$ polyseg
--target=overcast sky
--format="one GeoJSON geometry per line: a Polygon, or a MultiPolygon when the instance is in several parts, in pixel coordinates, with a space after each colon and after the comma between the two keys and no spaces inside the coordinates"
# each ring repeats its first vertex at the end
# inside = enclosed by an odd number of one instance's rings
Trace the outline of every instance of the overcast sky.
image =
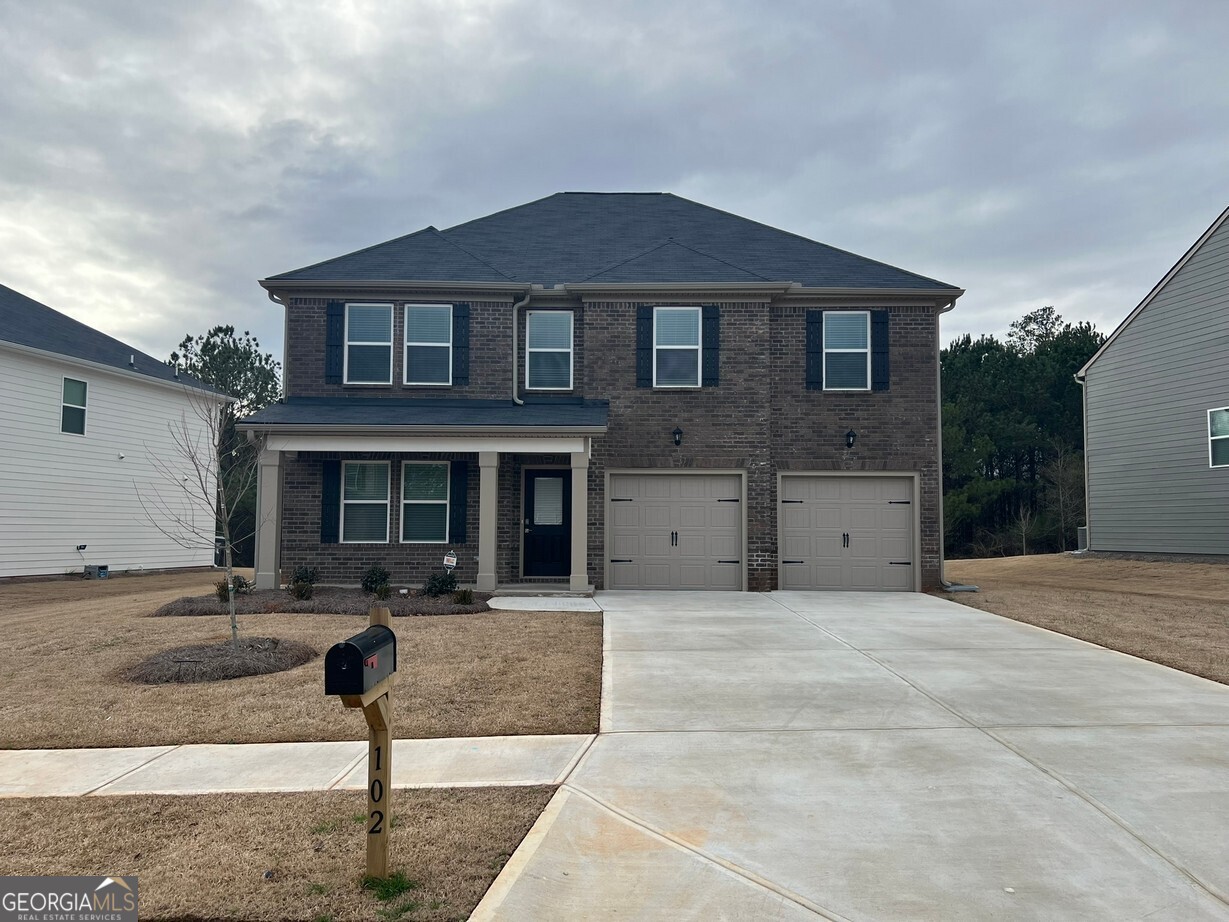
{"type": "Polygon", "coordinates": [[[0,0],[0,282],[162,358],[183,338],[222,322],[248,329],[281,358],[282,312],[256,284],[260,279],[432,225],[442,228],[559,191],[669,191],[968,289],[944,323],[944,341],[965,332],[1001,334],[1022,313],[1052,303],[1065,318],[1112,330],[1229,202],[1229,2],[1016,2],[908,0],[897,2],[639,2],[199,0],[0,0]]]}

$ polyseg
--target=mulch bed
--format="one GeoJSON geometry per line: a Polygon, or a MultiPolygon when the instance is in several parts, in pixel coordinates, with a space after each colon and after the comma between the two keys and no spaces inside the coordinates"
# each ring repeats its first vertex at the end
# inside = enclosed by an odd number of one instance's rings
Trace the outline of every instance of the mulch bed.
{"type": "MultiPolygon", "coordinates": [[[[393,616],[446,615],[490,611],[487,601],[491,595],[487,593],[473,593],[474,603],[461,606],[452,602],[451,594],[433,597],[412,593],[405,597],[395,593],[388,600],[378,601],[371,595],[360,590],[316,585],[311,600],[296,600],[283,590],[255,590],[248,594],[235,594],[236,613],[240,615],[279,613],[367,615],[371,607],[376,605],[389,608],[393,616]]],[[[228,606],[218,601],[215,595],[181,598],[161,606],[152,613],[152,617],[181,616],[212,616],[229,614],[228,606]]]]}
{"type": "Polygon", "coordinates": [[[262,637],[240,637],[236,644],[230,641],[182,646],[158,652],[124,671],[124,675],[131,681],[147,685],[182,684],[208,682],[281,672],[305,664],[320,655],[313,647],[299,641],[262,637]]]}

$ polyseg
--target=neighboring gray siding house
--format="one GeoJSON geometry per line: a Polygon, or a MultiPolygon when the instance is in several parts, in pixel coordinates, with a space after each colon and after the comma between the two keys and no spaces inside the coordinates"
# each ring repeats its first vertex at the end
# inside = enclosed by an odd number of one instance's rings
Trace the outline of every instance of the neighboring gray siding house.
{"type": "Polygon", "coordinates": [[[1229,212],[1227,208],[1076,375],[1084,389],[1089,547],[1094,551],[1229,555],[1229,212]]]}
{"type": "Polygon", "coordinates": [[[260,282],[286,310],[285,399],[240,424],[262,441],[257,583],[271,587],[297,565],[315,566],[329,582],[356,583],[367,565],[382,563],[400,585],[419,583],[455,549],[459,579],[485,590],[508,584],[546,582],[568,587],[761,590],[773,588],[917,589],[937,585],[942,573],[937,322],[962,290],[669,194],[563,193],[441,231],[432,228],[260,282]]]}

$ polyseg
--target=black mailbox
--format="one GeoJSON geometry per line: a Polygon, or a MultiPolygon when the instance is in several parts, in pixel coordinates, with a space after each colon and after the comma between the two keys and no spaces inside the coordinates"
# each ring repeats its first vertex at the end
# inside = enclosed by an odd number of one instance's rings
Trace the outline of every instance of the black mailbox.
{"type": "Polygon", "coordinates": [[[361,633],[331,647],[325,656],[325,695],[353,696],[362,695],[396,671],[396,636],[390,628],[380,625],[373,625],[361,633]]]}

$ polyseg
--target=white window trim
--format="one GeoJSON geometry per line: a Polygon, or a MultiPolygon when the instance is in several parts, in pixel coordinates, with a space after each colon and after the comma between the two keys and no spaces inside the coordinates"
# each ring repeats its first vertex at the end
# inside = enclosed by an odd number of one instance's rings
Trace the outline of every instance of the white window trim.
{"type": "Polygon", "coordinates": [[[340,497],[341,505],[338,540],[341,544],[389,544],[389,513],[391,506],[391,466],[389,461],[342,461],[340,497]],[[382,505],[386,508],[385,523],[385,538],[381,541],[346,541],[345,536],[345,513],[347,504],[360,505],[382,505]],[[346,467],[353,464],[374,465],[379,464],[384,466],[386,470],[386,500],[345,500],[346,467]]]}
{"type": "Polygon", "coordinates": [[[437,387],[452,386],[453,356],[454,328],[454,304],[424,303],[406,303],[403,308],[403,328],[404,332],[403,359],[403,384],[413,386],[433,386],[437,387]],[[409,368],[408,353],[410,346],[426,346],[439,348],[445,345],[444,343],[432,342],[410,341],[409,336],[410,332],[408,318],[409,310],[414,307],[449,307],[449,338],[447,343],[448,355],[448,378],[446,382],[438,381],[410,381],[408,375],[409,368]]]}
{"type": "Polygon", "coordinates": [[[89,382],[85,380],[62,376],[61,385],[61,398],[60,433],[77,437],[85,437],[89,430],[88,394],[89,388],[89,382]],[[64,431],[63,409],[67,407],[83,410],[83,429],[81,433],[64,431]],[[84,385],[86,393],[86,403],[82,405],[69,404],[64,400],[65,388],[65,383],[68,379],[84,385]]]}
{"type": "Polygon", "coordinates": [[[703,320],[701,307],[688,305],[661,305],[654,307],[653,320],[653,353],[652,357],[653,373],[653,387],[671,389],[701,389],[703,378],[703,320]],[[658,311],[663,309],[672,310],[688,310],[693,312],[697,319],[697,346],[657,346],[657,323],[658,311]],[[694,351],[697,357],[696,366],[696,384],[657,384],[657,354],[659,349],[669,351],[694,351]]]}
{"type": "Polygon", "coordinates": [[[824,340],[821,344],[821,359],[822,367],[821,371],[824,383],[823,390],[828,391],[853,392],[869,392],[872,388],[872,369],[871,365],[872,347],[872,332],[871,315],[869,311],[824,311],[825,319],[829,316],[837,314],[844,316],[856,314],[863,316],[866,324],[867,344],[866,349],[830,349],[826,346],[827,326],[825,321],[824,340]],[[838,354],[851,354],[865,352],[866,360],[866,387],[828,387],[828,381],[826,357],[829,353],[838,354]]]}
{"type": "Polygon", "coordinates": [[[451,461],[403,461],[401,488],[401,499],[400,544],[448,544],[450,540],[451,508],[451,461]],[[412,465],[422,466],[429,465],[437,466],[442,464],[446,467],[446,500],[405,500],[405,469],[412,465]],[[408,540],[404,538],[405,509],[406,505],[445,505],[445,531],[444,538],[440,540],[408,540]]]}
{"type": "Polygon", "coordinates": [[[345,307],[345,325],[343,345],[343,383],[348,385],[367,386],[387,386],[393,383],[393,304],[388,302],[346,302],[345,307]],[[349,350],[351,346],[388,346],[389,357],[388,379],[384,381],[366,381],[358,382],[349,380],[349,350]],[[376,307],[387,308],[389,313],[389,337],[387,341],[351,341],[349,333],[350,307],[376,307]]]}
{"type": "Polygon", "coordinates": [[[531,310],[527,312],[526,333],[525,386],[527,390],[544,391],[569,391],[574,389],[574,315],[572,311],[561,311],[531,310]],[[568,349],[533,347],[529,347],[529,332],[533,315],[566,314],[569,320],[569,345],[568,349]],[[566,387],[535,387],[530,384],[530,363],[529,356],[534,353],[561,353],[566,352],[568,356],[568,382],[566,387]]]}
{"type": "Polygon", "coordinates": [[[1229,435],[1217,436],[1212,436],[1212,414],[1219,412],[1229,413],[1229,407],[1221,407],[1207,410],[1209,466],[1213,469],[1229,468],[1229,464],[1217,464],[1213,463],[1213,452],[1212,450],[1214,442],[1223,441],[1229,443],[1229,435]]]}

